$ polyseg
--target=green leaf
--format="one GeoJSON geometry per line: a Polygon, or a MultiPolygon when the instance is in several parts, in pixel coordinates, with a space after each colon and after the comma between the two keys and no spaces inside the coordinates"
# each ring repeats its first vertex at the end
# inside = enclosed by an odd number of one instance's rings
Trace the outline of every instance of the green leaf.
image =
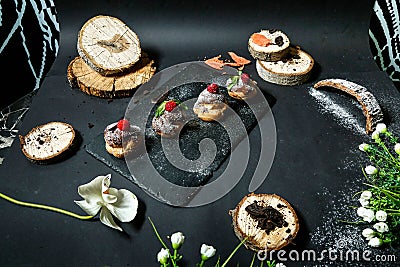
{"type": "Polygon", "coordinates": [[[163,101],[158,107],[155,113],[155,115],[157,118],[162,115],[165,111],[165,106],[168,101],[163,101]]]}
{"type": "Polygon", "coordinates": [[[231,78],[231,82],[227,87],[228,90],[231,90],[233,86],[237,84],[239,80],[239,77],[241,76],[232,76],[231,78]]]}

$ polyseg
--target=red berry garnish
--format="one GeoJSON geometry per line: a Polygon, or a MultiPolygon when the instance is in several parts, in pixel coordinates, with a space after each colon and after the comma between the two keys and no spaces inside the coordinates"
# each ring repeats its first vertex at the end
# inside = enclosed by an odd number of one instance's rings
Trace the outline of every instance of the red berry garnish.
{"type": "Polygon", "coordinates": [[[241,76],[242,81],[247,84],[249,82],[250,78],[249,74],[245,73],[242,73],[241,76]]]}
{"type": "Polygon", "coordinates": [[[210,84],[207,86],[207,91],[211,93],[218,93],[218,85],[214,83],[210,84]]]}
{"type": "Polygon", "coordinates": [[[171,101],[166,102],[165,106],[165,110],[169,112],[172,112],[173,110],[177,105],[177,103],[173,100],[169,100],[171,101]]]}
{"type": "Polygon", "coordinates": [[[123,120],[119,120],[117,125],[118,126],[116,127],[122,131],[126,131],[130,129],[130,122],[127,120],[125,119],[121,119],[123,120]]]}

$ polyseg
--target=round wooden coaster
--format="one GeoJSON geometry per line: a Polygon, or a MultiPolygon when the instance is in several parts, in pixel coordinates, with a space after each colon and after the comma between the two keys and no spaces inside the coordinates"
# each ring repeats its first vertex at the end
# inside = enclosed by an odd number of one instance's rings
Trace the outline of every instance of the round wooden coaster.
{"type": "Polygon", "coordinates": [[[19,137],[21,149],[25,156],[30,160],[40,163],[47,163],[60,158],[62,156],[73,146],[76,135],[72,126],[63,122],[51,122],[35,127],[25,136],[20,135],[19,137]]]}
{"type": "Polygon", "coordinates": [[[275,194],[257,194],[251,193],[244,197],[236,207],[235,209],[229,212],[233,220],[233,226],[235,234],[241,241],[247,238],[244,244],[246,247],[257,252],[261,250],[278,250],[291,243],[297,234],[299,227],[298,218],[294,210],[286,200],[275,194]]]}
{"type": "Polygon", "coordinates": [[[78,36],[77,49],[79,54],[88,65],[97,72],[103,75],[111,75],[123,72],[132,67],[139,59],[141,55],[141,49],[139,39],[135,32],[130,29],[126,24],[117,18],[109,16],[99,15],[88,20],[81,29],[78,36]]]}
{"type": "Polygon", "coordinates": [[[79,56],[73,59],[68,66],[67,76],[69,84],[73,88],[78,88],[86,94],[104,98],[114,98],[131,96],[136,88],[150,79],[154,74],[156,70],[154,66],[154,61],[149,58],[146,53],[142,53],[140,60],[129,70],[131,71],[118,75],[108,76],[104,76],[94,70],[79,56]]]}

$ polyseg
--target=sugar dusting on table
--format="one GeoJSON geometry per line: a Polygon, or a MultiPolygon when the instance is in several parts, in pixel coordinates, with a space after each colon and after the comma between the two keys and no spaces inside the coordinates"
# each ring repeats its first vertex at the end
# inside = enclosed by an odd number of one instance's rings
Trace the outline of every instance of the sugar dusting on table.
{"type": "Polygon", "coordinates": [[[361,126],[354,115],[344,107],[335,102],[329,95],[323,92],[317,90],[313,88],[310,88],[309,93],[312,97],[316,100],[320,107],[320,111],[325,114],[330,114],[334,116],[336,122],[340,124],[340,125],[356,134],[365,135],[365,130],[363,126],[361,126]]]}
{"type": "MultiPolygon", "coordinates": [[[[354,161],[347,163],[348,158],[342,160],[339,169],[348,172],[352,172],[353,179],[348,180],[343,183],[340,190],[333,192],[327,188],[322,188],[318,195],[322,199],[330,199],[325,206],[321,222],[310,234],[310,241],[313,247],[319,252],[324,251],[332,251],[332,255],[336,255],[338,259],[330,260],[327,255],[323,260],[318,262],[318,266],[376,266],[378,265],[366,265],[367,261],[363,260],[363,253],[370,253],[366,256],[373,261],[379,255],[389,256],[394,255],[397,259],[400,253],[389,248],[373,248],[369,246],[367,241],[363,238],[361,231],[368,226],[362,224],[358,225],[353,224],[349,224],[343,221],[354,222],[359,221],[360,217],[357,216],[356,209],[359,205],[358,198],[356,193],[367,188],[363,187],[364,178],[360,170],[359,172],[356,167],[363,163],[360,156],[361,152],[356,149],[352,148],[349,152],[354,161]],[[359,259],[346,259],[346,253],[351,253],[355,251],[359,252],[359,259]]],[[[393,266],[393,262],[380,262],[379,266],[393,266]]],[[[316,266],[314,261],[309,265],[303,266],[316,266]]]]}

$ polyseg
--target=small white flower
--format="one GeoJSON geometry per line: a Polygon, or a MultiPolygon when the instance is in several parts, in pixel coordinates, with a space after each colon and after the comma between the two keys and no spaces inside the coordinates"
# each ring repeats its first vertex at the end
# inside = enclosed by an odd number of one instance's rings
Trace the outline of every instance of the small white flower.
{"type": "Polygon", "coordinates": [[[364,207],[359,207],[357,210],[357,215],[363,218],[363,220],[371,223],[375,216],[374,215],[374,211],[366,208],[364,207]]]}
{"type": "Polygon", "coordinates": [[[359,201],[361,205],[361,206],[365,207],[369,205],[369,200],[368,199],[360,198],[359,197],[359,201]]]}
{"type": "Polygon", "coordinates": [[[362,236],[366,238],[366,240],[370,240],[375,236],[375,232],[374,230],[370,228],[367,228],[362,231],[362,236]]]}
{"type": "Polygon", "coordinates": [[[389,229],[388,225],[384,222],[377,222],[379,223],[375,223],[373,227],[379,232],[381,233],[389,231],[389,229]]]}
{"type": "Polygon", "coordinates": [[[373,138],[371,139],[378,140],[380,139],[380,133],[379,132],[375,130],[372,134],[371,136],[373,138]]]}
{"type": "Polygon", "coordinates": [[[369,145],[365,143],[363,143],[359,145],[359,150],[360,150],[364,152],[368,151],[369,147],[369,145]]]}
{"type": "Polygon", "coordinates": [[[380,238],[376,237],[373,237],[373,238],[369,240],[368,245],[370,245],[372,247],[380,247],[383,243],[383,242],[380,238]]]}
{"type": "Polygon", "coordinates": [[[380,133],[385,133],[387,132],[387,128],[385,124],[383,123],[378,123],[376,126],[376,131],[378,131],[380,133]]]}
{"type": "Polygon", "coordinates": [[[113,215],[121,222],[128,222],[133,220],[137,214],[138,204],[138,199],[133,193],[125,189],[118,189],[110,187],[111,174],[104,176],[98,176],[88,183],[78,187],[78,194],[85,199],[83,200],[74,202],[90,215],[95,216],[100,210],[100,220],[103,224],[121,231],[123,230],[114,222],[113,215]]]}
{"type": "Polygon", "coordinates": [[[360,196],[360,200],[361,199],[369,200],[372,196],[372,192],[367,190],[366,190],[362,192],[360,196]]]}
{"type": "Polygon", "coordinates": [[[364,207],[359,207],[357,210],[357,215],[361,217],[364,217],[364,215],[367,209],[364,207]]]}
{"type": "Polygon", "coordinates": [[[162,249],[158,252],[157,257],[158,262],[160,262],[162,264],[166,264],[168,260],[169,256],[169,250],[164,248],[160,248],[162,249]]]}
{"type": "Polygon", "coordinates": [[[400,155],[400,143],[397,143],[394,148],[395,152],[400,155]]]}
{"type": "Polygon", "coordinates": [[[385,211],[381,210],[377,211],[375,216],[377,220],[382,222],[386,221],[387,217],[387,213],[385,211]]]}
{"type": "Polygon", "coordinates": [[[277,267],[286,267],[286,265],[282,263],[278,263],[274,266],[277,267]]]}
{"type": "Polygon", "coordinates": [[[365,172],[369,175],[373,175],[378,173],[378,169],[375,167],[371,165],[369,165],[365,167],[365,172]]]}
{"type": "Polygon", "coordinates": [[[215,255],[216,251],[216,250],[213,246],[204,244],[202,244],[200,251],[202,259],[205,260],[207,260],[215,255]]]}
{"type": "Polygon", "coordinates": [[[171,239],[172,247],[175,249],[179,249],[182,245],[184,242],[185,237],[182,232],[177,232],[171,235],[171,239]]]}

